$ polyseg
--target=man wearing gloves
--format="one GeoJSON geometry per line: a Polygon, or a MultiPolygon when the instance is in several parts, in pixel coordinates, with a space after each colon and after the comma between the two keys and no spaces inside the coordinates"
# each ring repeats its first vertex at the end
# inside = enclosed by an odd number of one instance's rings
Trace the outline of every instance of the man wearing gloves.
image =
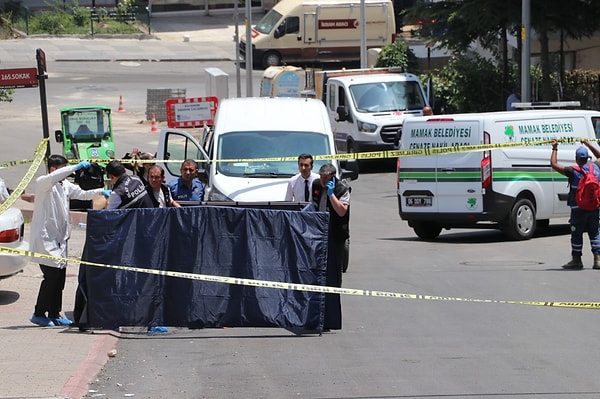
{"type": "Polygon", "coordinates": [[[89,162],[83,161],[76,165],[68,165],[67,159],[61,155],[51,155],[47,162],[49,173],[36,179],[35,198],[35,204],[31,227],[31,250],[37,253],[62,259],[33,258],[39,262],[43,275],[33,315],[30,321],[38,326],[52,326],[71,325],[71,320],[61,316],[62,300],[62,294],[65,283],[67,262],[63,259],[67,258],[67,243],[70,236],[69,199],[90,200],[97,194],[110,195],[110,191],[101,189],[85,190],[65,179],[75,171],[92,166],[89,162]]]}
{"type": "Polygon", "coordinates": [[[330,213],[329,226],[329,243],[333,248],[340,285],[341,287],[341,274],[343,271],[343,263],[345,247],[345,242],[349,237],[349,222],[350,188],[342,181],[336,179],[336,167],[332,164],[328,163],[321,166],[319,170],[319,179],[313,182],[312,195],[314,205],[318,211],[326,211],[330,213]]]}

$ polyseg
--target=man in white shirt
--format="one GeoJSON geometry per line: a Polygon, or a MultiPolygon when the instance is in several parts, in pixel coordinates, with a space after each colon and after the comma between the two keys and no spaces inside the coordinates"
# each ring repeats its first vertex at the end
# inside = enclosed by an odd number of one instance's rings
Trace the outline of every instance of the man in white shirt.
{"type": "Polygon", "coordinates": [[[286,194],[285,201],[292,202],[308,202],[312,201],[312,194],[311,189],[313,181],[319,178],[319,174],[312,172],[313,168],[313,159],[312,155],[305,153],[299,155],[298,160],[298,168],[300,172],[292,177],[289,181],[286,194]]]}

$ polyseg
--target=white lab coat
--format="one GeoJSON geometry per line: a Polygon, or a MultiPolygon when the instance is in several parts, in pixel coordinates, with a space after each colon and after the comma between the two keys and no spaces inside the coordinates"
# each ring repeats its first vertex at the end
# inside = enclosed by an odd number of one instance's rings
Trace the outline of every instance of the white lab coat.
{"type": "MultiPolygon", "coordinates": [[[[32,252],[63,258],[67,258],[67,244],[71,230],[69,208],[69,199],[91,200],[93,196],[102,192],[102,188],[87,191],[65,179],[75,171],[77,165],[72,165],[57,169],[51,173],[36,178],[35,203],[31,227],[30,248],[32,252]]],[[[31,261],[52,267],[63,268],[67,267],[67,262],[63,260],[57,260],[33,257],[31,261]]]]}
{"type": "Polygon", "coordinates": [[[0,179],[0,204],[7,200],[9,196],[9,194],[6,185],[3,179],[0,179]]]}

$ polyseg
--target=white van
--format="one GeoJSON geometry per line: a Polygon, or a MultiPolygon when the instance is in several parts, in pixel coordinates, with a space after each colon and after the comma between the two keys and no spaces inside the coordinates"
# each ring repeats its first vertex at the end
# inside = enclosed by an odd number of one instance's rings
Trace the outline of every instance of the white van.
{"type": "MultiPolygon", "coordinates": [[[[361,29],[359,21],[361,20],[361,0],[319,0],[315,1],[297,0],[282,0],[273,7],[256,25],[252,30],[252,55],[255,65],[260,65],[264,67],[281,65],[283,61],[288,64],[295,62],[302,63],[319,61],[326,62],[345,60],[355,61],[360,60],[361,29]]],[[[364,0],[366,16],[366,42],[367,48],[375,47],[379,48],[394,42],[396,30],[392,0],[364,0]]],[[[242,37],[239,48],[241,57],[246,59],[246,40],[242,37]]]]}
{"type": "Polygon", "coordinates": [[[320,71],[315,74],[316,97],[322,99],[326,105],[334,134],[337,149],[342,153],[388,150],[396,148],[397,138],[405,120],[416,116],[431,115],[432,111],[420,80],[416,75],[397,71],[393,68],[362,69],[333,71],[320,71]]]}
{"type": "MultiPolygon", "coordinates": [[[[205,133],[201,139],[181,130],[163,129],[159,137],[158,159],[198,159],[205,186],[204,201],[266,202],[284,201],[289,178],[298,172],[297,156],[302,153],[308,153],[314,156],[335,154],[335,147],[329,119],[323,103],[315,99],[297,98],[236,98],[221,100],[216,113],[214,129],[205,133]],[[278,157],[292,157],[290,161],[278,161],[278,157]]],[[[342,179],[354,179],[358,175],[356,162],[314,159],[314,169],[316,173],[323,163],[333,163],[338,171],[338,177],[342,179]]],[[[180,162],[164,162],[167,181],[180,176],[180,162]]]]}
{"type": "Polygon", "coordinates": [[[486,144],[523,143],[523,146],[506,147],[493,150],[413,157],[398,158],[397,192],[400,217],[408,222],[418,236],[427,240],[435,239],[443,229],[458,228],[500,228],[512,239],[522,240],[531,238],[537,227],[547,226],[551,218],[568,217],[570,211],[566,203],[569,188],[566,177],[552,170],[550,164],[551,146],[547,144],[527,145],[527,143],[556,139],[574,139],[559,144],[558,161],[565,165],[575,164],[575,151],[581,138],[594,139],[600,137],[600,112],[573,110],[540,110],[447,115],[411,118],[405,121],[401,139],[401,150],[427,149],[434,153],[436,148],[486,144]]]}

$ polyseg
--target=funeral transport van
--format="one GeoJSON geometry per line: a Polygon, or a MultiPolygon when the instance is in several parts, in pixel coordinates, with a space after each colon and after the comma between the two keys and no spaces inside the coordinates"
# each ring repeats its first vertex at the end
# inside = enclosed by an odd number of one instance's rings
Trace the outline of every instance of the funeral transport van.
{"type": "Polygon", "coordinates": [[[595,141],[600,135],[600,112],[575,110],[532,110],[522,111],[446,115],[410,118],[405,121],[400,142],[400,150],[421,149],[431,155],[423,156],[406,156],[398,158],[397,177],[397,194],[400,217],[410,225],[421,239],[431,240],[437,238],[443,229],[460,228],[499,228],[511,239],[524,240],[532,237],[537,227],[546,227],[552,218],[568,217],[570,212],[566,203],[569,187],[566,177],[552,170],[550,165],[551,145],[535,143],[555,139],[568,141],[558,143],[558,162],[565,165],[575,164],[575,151],[583,138],[595,141]],[[495,144],[497,149],[481,151],[461,152],[461,146],[495,144]]]}
{"type": "MultiPolygon", "coordinates": [[[[262,67],[277,66],[283,63],[296,63],[328,62],[346,60],[355,61],[360,60],[361,32],[361,0],[281,0],[251,29],[253,63],[262,67]]],[[[366,44],[367,48],[379,48],[394,42],[396,30],[392,0],[365,0],[366,44]]],[[[247,59],[245,37],[240,40],[239,52],[242,58],[247,59]]]]}

